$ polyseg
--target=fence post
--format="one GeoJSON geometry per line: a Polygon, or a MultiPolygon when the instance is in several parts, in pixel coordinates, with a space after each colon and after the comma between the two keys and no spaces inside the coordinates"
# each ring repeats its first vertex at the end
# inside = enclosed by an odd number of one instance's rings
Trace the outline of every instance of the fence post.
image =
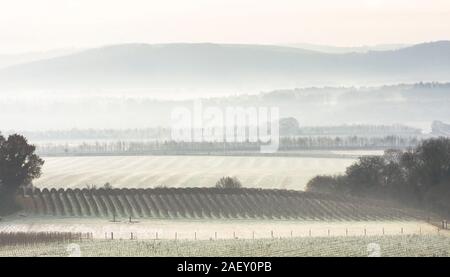
{"type": "Polygon", "coordinates": [[[271,238],[273,238],[274,237],[273,232],[273,230],[271,230],[271,238]]]}
{"type": "Polygon", "coordinates": [[[365,227],[364,229],[364,236],[366,236],[367,235],[367,231],[365,227]]]}
{"type": "Polygon", "coordinates": [[[401,229],[401,234],[405,233],[404,232],[403,226],[401,229]]]}
{"type": "Polygon", "coordinates": [[[256,232],[252,231],[252,238],[254,241],[255,237],[255,233],[256,232]]]}
{"type": "Polygon", "coordinates": [[[215,232],[215,240],[217,240],[217,232],[215,232]]]}
{"type": "Polygon", "coordinates": [[[177,240],[177,232],[175,232],[175,240],[177,240]]]}
{"type": "Polygon", "coordinates": [[[156,232],[155,235],[155,239],[158,240],[158,232],[156,232]]]}
{"type": "Polygon", "coordinates": [[[197,238],[197,232],[194,232],[194,240],[198,239],[197,238]]]}
{"type": "Polygon", "coordinates": [[[385,230],[383,226],[382,231],[382,235],[385,235],[385,230]]]}
{"type": "Polygon", "coordinates": [[[330,229],[328,229],[328,236],[330,236],[330,229]]]}
{"type": "Polygon", "coordinates": [[[293,231],[291,229],[290,234],[291,239],[293,236],[293,231]]]}
{"type": "Polygon", "coordinates": [[[115,239],[114,238],[113,232],[111,232],[111,240],[115,239]]]}

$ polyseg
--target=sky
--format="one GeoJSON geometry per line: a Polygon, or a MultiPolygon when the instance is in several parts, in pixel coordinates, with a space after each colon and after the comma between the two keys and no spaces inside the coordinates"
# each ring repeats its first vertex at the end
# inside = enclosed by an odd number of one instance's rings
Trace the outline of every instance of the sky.
{"type": "Polygon", "coordinates": [[[82,48],[121,43],[155,43],[192,42],[278,44],[306,43],[341,46],[354,46],[388,44],[409,44],[440,40],[450,40],[450,1],[444,0],[288,0],[125,0],[0,0],[0,54],[15,53],[67,48],[82,48]]]}

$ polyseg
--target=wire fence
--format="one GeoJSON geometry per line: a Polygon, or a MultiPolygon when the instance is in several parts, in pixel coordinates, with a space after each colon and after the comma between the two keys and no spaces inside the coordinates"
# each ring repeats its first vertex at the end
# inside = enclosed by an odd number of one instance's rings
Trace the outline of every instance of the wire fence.
{"type": "Polygon", "coordinates": [[[380,227],[357,228],[341,226],[333,228],[324,228],[320,227],[291,230],[246,230],[242,231],[240,230],[194,231],[179,230],[175,231],[160,230],[158,231],[119,231],[115,230],[99,232],[100,231],[90,232],[0,232],[0,246],[17,245],[29,245],[43,243],[61,242],[66,243],[87,241],[96,239],[105,240],[226,240],[231,239],[235,240],[242,239],[246,240],[265,239],[281,239],[313,237],[349,237],[372,236],[424,235],[441,235],[450,236],[450,232],[447,221],[442,221],[440,225],[422,225],[415,227],[404,225],[380,227]]]}
{"type": "Polygon", "coordinates": [[[383,236],[416,235],[441,235],[450,236],[450,230],[430,227],[426,228],[419,227],[415,229],[408,226],[395,228],[390,227],[386,228],[381,227],[376,229],[372,228],[340,228],[306,229],[302,231],[273,231],[268,232],[254,231],[217,231],[213,232],[197,231],[190,232],[184,231],[167,232],[163,231],[159,232],[105,232],[103,237],[95,236],[97,238],[107,240],[122,240],[126,239],[133,240],[227,240],[232,239],[236,240],[241,239],[245,240],[266,239],[286,239],[295,238],[318,237],[340,237],[383,236]]]}

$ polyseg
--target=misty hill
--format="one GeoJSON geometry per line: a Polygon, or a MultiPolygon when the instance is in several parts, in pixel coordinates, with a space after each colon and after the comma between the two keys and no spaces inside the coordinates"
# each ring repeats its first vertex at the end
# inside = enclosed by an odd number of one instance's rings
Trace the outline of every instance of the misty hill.
{"type": "Polygon", "coordinates": [[[45,51],[39,52],[31,52],[12,54],[0,54],[0,68],[4,68],[9,67],[15,65],[27,63],[41,60],[54,58],[64,56],[74,53],[81,50],[77,49],[58,49],[56,50],[45,51]]]}
{"type": "Polygon", "coordinates": [[[0,88],[39,89],[83,89],[178,88],[186,89],[193,88],[256,88],[260,89],[314,85],[391,83],[424,81],[446,81],[450,75],[450,41],[433,42],[391,51],[373,51],[365,53],[330,54],[288,47],[253,45],[204,44],[164,44],[158,45],[136,44],[117,45],[83,51],[75,54],[18,65],[0,70],[0,88]]]}
{"type": "Polygon", "coordinates": [[[337,54],[352,53],[354,52],[359,53],[366,53],[370,51],[387,51],[396,50],[412,46],[407,44],[384,44],[369,46],[365,46],[343,47],[339,46],[323,45],[304,43],[299,43],[297,44],[286,44],[285,46],[293,47],[298,48],[320,52],[337,54]]]}
{"type": "MultiPolygon", "coordinates": [[[[450,117],[450,83],[419,83],[387,86],[363,87],[333,87],[290,89],[272,91],[254,95],[203,98],[202,107],[216,107],[224,111],[228,107],[278,107],[282,118],[292,117],[298,120],[300,128],[308,126],[371,125],[388,125],[401,124],[421,129],[426,133],[430,132],[432,122],[436,120],[447,122],[450,117]]],[[[88,95],[84,97],[61,97],[57,95],[53,97],[0,97],[0,125],[2,130],[16,130],[69,129],[73,128],[84,129],[124,129],[156,127],[169,127],[171,120],[171,112],[176,108],[182,107],[192,110],[195,103],[191,100],[163,100],[150,97],[139,97],[129,96],[125,97],[88,95]]]]}

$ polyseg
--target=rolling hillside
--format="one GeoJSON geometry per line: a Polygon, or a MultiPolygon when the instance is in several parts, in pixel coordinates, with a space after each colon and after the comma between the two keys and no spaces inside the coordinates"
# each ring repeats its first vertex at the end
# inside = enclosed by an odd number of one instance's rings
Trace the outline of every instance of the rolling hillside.
{"type": "Polygon", "coordinates": [[[325,85],[355,83],[392,83],[424,81],[446,81],[450,73],[450,41],[432,42],[390,51],[370,51],[366,53],[329,54],[290,47],[253,45],[213,44],[163,44],[159,45],[137,44],[116,45],[83,51],[75,54],[18,65],[0,70],[0,88],[41,89],[80,89],[84,88],[95,89],[170,88],[256,88],[295,87],[311,85],[325,85]]]}

